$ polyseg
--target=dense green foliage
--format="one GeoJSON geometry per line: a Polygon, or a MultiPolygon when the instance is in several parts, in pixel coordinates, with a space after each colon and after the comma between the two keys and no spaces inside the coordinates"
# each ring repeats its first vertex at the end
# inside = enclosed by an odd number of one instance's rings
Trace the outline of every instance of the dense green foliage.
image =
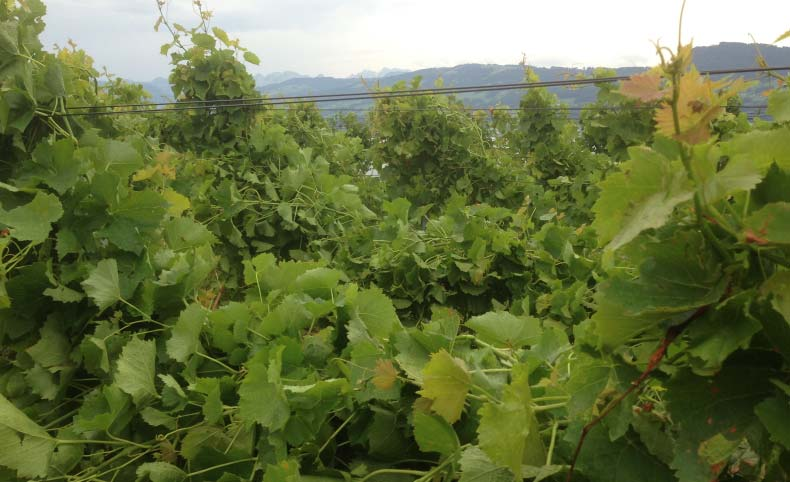
{"type": "MultiPolygon", "coordinates": [[[[468,111],[457,99],[434,96],[381,98],[366,119],[344,116],[328,122],[313,105],[257,111],[236,107],[162,114],[63,116],[70,107],[144,102],[145,92],[116,78],[100,83],[89,57],[74,46],[49,54],[38,41],[45,9],[39,0],[16,0],[0,5],[0,344],[0,480],[91,482],[352,482],[656,481],[787,481],[790,468],[790,90],[779,87],[768,99],[773,120],[749,122],[737,109],[741,81],[714,82],[697,75],[688,46],[659,50],[662,65],[619,85],[602,87],[596,109],[575,124],[546,90],[529,89],[515,115],[468,111]]],[[[181,99],[212,102],[248,98],[255,89],[244,63],[259,60],[220,30],[196,0],[200,23],[194,30],[160,20],[174,35],[162,52],[171,52],[173,93],[181,99]]]]}

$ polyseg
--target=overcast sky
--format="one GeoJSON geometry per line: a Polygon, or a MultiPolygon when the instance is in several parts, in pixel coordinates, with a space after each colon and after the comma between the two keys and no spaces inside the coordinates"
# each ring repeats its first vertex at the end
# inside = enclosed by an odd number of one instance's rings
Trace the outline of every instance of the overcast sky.
{"type": "MultiPolygon", "coordinates": [[[[215,14],[213,24],[223,28],[262,59],[261,67],[249,67],[254,74],[289,70],[311,75],[347,76],[366,69],[377,70],[386,67],[414,69],[474,62],[509,64],[519,63],[523,52],[530,64],[545,66],[638,66],[655,64],[653,39],[675,46],[680,0],[203,0],[215,14]]],[[[47,47],[72,39],[95,59],[97,67],[106,66],[112,72],[129,79],[146,80],[169,74],[168,59],[159,54],[159,46],[169,40],[166,31],[154,32],[152,27],[157,17],[155,0],[45,0],[48,11],[43,39],[47,47]]],[[[688,0],[683,36],[700,46],[726,41],[750,42],[750,33],[759,41],[769,43],[790,28],[790,0],[688,0]]],[[[169,10],[172,19],[188,26],[195,23],[189,0],[170,0],[169,10]]]]}

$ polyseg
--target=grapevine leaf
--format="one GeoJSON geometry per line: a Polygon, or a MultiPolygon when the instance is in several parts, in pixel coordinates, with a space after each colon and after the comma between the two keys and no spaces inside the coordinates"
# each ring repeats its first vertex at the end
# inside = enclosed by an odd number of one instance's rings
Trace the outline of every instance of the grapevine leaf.
{"type": "Polygon", "coordinates": [[[274,431],[284,428],[290,416],[290,408],[282,388],[279,384],[279,374],[281,365],[283,347],[274,349],[271,357],[267,358],[267,351],[260,351],[247,364],[247,373],[238,391],[239,395],[239,412],[241,419],[249,423],[258,423],[267,428],[274,431]]]}
{"type": "Polygon", "coordinates": [[[46,477],[49,463],[57,442],[49,436],[46,431],[13,405],[10,401],[0,394],[0,465],[16,471],[19,477],[30,478],[46,477]]]}
{"type": "Polygon", "coordinates": [[[540,337],[542,331],[538,319],[530,317],[517,317],[507,312],[491,312],[474,317],[467,321],[466,325],[474,330],[482,341],[500,347],[517,349],[529,345],[534,345],[540,337]]]}
{"type": "Polygon", "coordinates": [[[205,401],[203,404],[202,410],[207,423],[211,424],[215,424],[222,419],[222,405],[220,380],[217,378],[199,378],[195,390],[205,395],[205,401]]]}
{"type": "Polygon", "coordinates": [[[164,228],[164,234],[169,247],[174,250],[178,251],[214,243],[216,240],[213,234],[203,225],[189,218],[175,218],[165,223],[164,228]]]}
{"type": "Polygon", "coordinates": [[[357,317],[361,320],[370,334],[375,338],[381,341],[388,339],[392,333],[402,328],[401,324],[391,300],[377,287],[368,289],[360,290],[355,301],[355,305],[357,317]]]}
{"type": "Polygon", "coordinates": [[[507,467],[514,473],[519,473],[521,469],[523,454],[530,428],[529,419],[532,414],[529,408],[530,400],[524,400],[513,387],[509,386],[505,388],[501,403],[493,402],[486,402],[479,411],[480,423],[478,429],[479,447],[489,456],[491,460],[499,465],[507,467]]]}
{"type": "Polygon", "coordinates": [[[130,410],[131,400],[115,383],[93,391],[90,395],[86,397],[83,404],[74,420],[75,429],[79,432],[100,431],[109,431],[114,425],[122,425],[131,418],[130,410]]]}
{"type": "Polygon", "coordinates": [[[754,297],[754,292],[748,291],[729,299],[726,303],[708,311],[703,317],[695,321],[686,331],[689,339],[688,352],[692,359],[692,366],[696,373],[712,375],[717,372],[729,355],[739,348],[747,348],[753,336],[762,329],[761,324],[747,313],[748,301],[754,297]]]}
{"type": "Polygon", "coordinates": [[[155,376],[156,344],[154,340],[146,341],[136,337],[130,340],[124,347],[117,363],[117,369],[115,377],[115,382],[118,387],[133,398],[136,405],[143,405],[153,399],[158,397],[154,382],[155,376]]]}
{"type": "Polygon", "coordinates": [[[41,169],[36,171],[34,176],[57,191],[61,195],[76,185],[79,179],[80,169],[80,163],[74,161],[73,157],[74,151],[74,144],[71,140],[63,139],[52,144],[46,143],[40,143],[36,148],[32,156],[41,169]]]}
{"type": "Polygon", "coordinates": [[[761,295],[765,297],[770,297],[773,308],[784,317],[788,324],[790,324],[790,271],[778,271],[770,278],[764,282],[760,289],[761,295]]]}
{"type": "Polygon", "coordinates": [[[221,40],[226,46],[231,46],[231,42],[227,33],[222,29],[218,27],[212,27],[212,32],[214,36],[221,40]]]}
{"type": "Polygon", "coordinates": [[[610,376],[614,366],[605,359],[597,358],[581,353],[572,365],[571,376],[565,387],[571,397],[568,403],[567,408],[570,416],[575,417],[591,408],[609,382],[610,376]]]}
{"type": "Polygon", "coordinates": [[[631,76],[628,80],[622,82],[619,90],[621,94],[627,97],[638,99],[644,102],[648,102],[660,100],[664,98],[668,95],[669,91],[661,88],[661,75],[657,70],[652,70],[648,72],[631,76]]]}
{"type": "Polygon", "coordinates": [[[71,349],[71,345],[69,340],[58,328],[57,324],[51,322],[44,325],[41,330],[41,336],[37,343],[33,345],[26,350],[33,360],[44,368],[60,367],[69,364],[70,360],[69,357],[71,349]]]}
{"type": "Polygon", "coordinates": [[[446,350],[442,350],[437,353],[432,354],[431,359],[423,370],[423,382],[422,389],[418,393],[424,397],[433,400],[432,410],[441,416],[449,423],[453,423],[460,418],[468,391],[471,385],[471,378],[463,361],[453,357],[446,350]]]}
{"type": "MultiPolygon", "coordinates": [[[[583,448],[577,461],[578,470],[590,480],[598,480],[612,482],[674,482],[675,480],[669,468],[647,452],[637,437],[630,433],[615,441],[611,441],[608,434],[609,430],[605,422],[595,426],[588,434],[585,440],[583,448]]],[[[566,440],[575,444],[578,440],[578,435],[580,428],[572,427],[576,430],[569,430],[566,440]]]]}
{"type": "Polygon", "coordinates": [[[245,61],[255,65],[260,65],[260,61],[259,57],[255,54],[249,51],[245,51],[243,55],[245,61]]]}
{"type": "Polygon", "coordinates": [[[395,358],[398,364],[408,377],[422,385],[422,370],[430,359],[430,352],[427,350],[410,335],[411,331],[419,331],[415,330],[404,331],[400,332],[395,335],[395,344],[398,354],[395,358]]]}
{"type": "Polygon", "coordinates": [[[186,479],[187,474],[177,466],[164,462],[148,462],[138,466],[136,473],[137,477],[141,479],[145,477],[152,482],[181,482],[186,479]]]}
{"type": "Polygon", "coordinates": [[[86,295],[82,293],[62,285],[58,285],[57,287],[44,290],[43,294],[53,299],[62,303],[76,303],[82,301],[86,295]]]}
{"type": "Polygon", "coordinates": [[[460,464],[462,472],[459,482],[513,482],[515,478],[512,472],[506,468],[494,464],[486,454],[481,449],[476,446],[469,446],[463,453],[460,459],[460,464]]]}
{"type": "Polygon", "coordinates": [[[756,422],[755,407],[772,391],[768,379],[771,373],[767,368],[752,366],[727,366],[714,377],[699,377],[687,371],[679,373],[668,383],[665,398],[677,435],[673,460],[671,466],[680,482],[708,482],[724,468],[723,462],[737,449],[738,442],[746,437],[749,429],[756,422]],[[719,447],[711,452],[710,447],[714,443],[719,447]],[[716,458],[710,458],[715,452],[716,458]]]}
{"type": "Polygon", "coordinates": [[[777,396],[765,400],[756,406],[755,411],[758,417],[765,427],[770,435],[772,440],[783,445],[786,449],[790,450],[790,425],[787,423],[790,418],[790,399],[784,396],[777,396]]]}
{"type": "Polygon", "coordinates": [[[178,217],[185,211],[191,208],[191,203],[189,198],[172,189],[167,189],[163,192],[162,196],[167,203],[168,203],[167,214],[174,217],[178,217]]]}
{"type": "Polygon", "coordinates": [[[30,203],[14,208],[9,211],[0,208],[0,223],[7,225],[11,228],[11,236],[20,241],[29,241],[34,244],[39,244],[46,240],[52,228],[52,224],[60,219],[63,214],[63,208],[58,198],[51,194],[38,192],[30,203]]]}
{"type": "Polygon", "coordinates": [[[456,452],[460,446],[458,438],[455,431],[449,423],[442,418],[434,415],[427,414],[421,411],[415,411],[413,422],[415,439],[419,447],[422,452],[435,452],[440,454],[445,457],[450,456],[456,452]]]}
{"type": "Polygon", "coordinates": [[[767,244],[790,244],[790,203],[784,202],[778,202],[765,205],[759,210],[754,212],[747,217],[743,221],[745,233],[744,235],[746,243],[767,244]]]}
{"type": "Polygon", "coordinates": [[[211,50],[215,48],[215,39],[211,35],[203,33],[193,33],[192,36],[192,41],[195,45],[204,49],[211,50]]]}
{"type": "Polygon", "coordinates": [[[777,122],[783,122],[790,121],[790,91],[786,90],[776,90],[768,97],[768,104],[767,113],[777,122]]]}
{"type": "Polygon", "coordinates": [[[141,416],[145,422],[153,427],[161,426],[170,429],[168,430],[173,430],[177,427],[177,422],[176,418],[164,412],[149,406],[144,408],[140,413],[141,416]]]}
{"type": "Polygon", "coordinates": [[[158,227],[160,222],[164,215],[168,206],[168,202],[159,194],[153,191],[147,190],[143,191],[134,191],[120,201],[116,207],[109,212],[115,217],[133,222],[140,229],[152,229],[158,227]]]}
{"type": "Polygon", "coordinates": [[[98,167],[100,171],[106,171],[111,172],[124,179],[127,178],[143,166],[143,160],[140,154],[131,144],[114,140],[109,140],[104,143],[102,157],[98,162],[98,167]]]}
{"type": "Polygon", "coordinates": [[[631,160],[622,164],[620,172],[613,173],[600,183],[601,195],[592,209],[596,216],[593,225],[600,237],[600,243],[607,244],[607,249],[614,250],[628,243],[644,230],[664,226],[677,205],[691,199],[693,190],[682,166],[678,161],[670,161],[658,153],[646,147],[633,147],[628,150],[631,160]]]}
{"type": "Polygon", "coordinates": [[[372,382],[379,390],[388,390],[392,388],[397,380],[398,374],[391,360],[383,360],[379,359],[376,363],[376,367],[374,371],[372,382]]]}
{"type": "Polygon", "coordinates": [[[300,291],[308,294],[313,297],[325,299],[332,299],[333,293],[335,291],[340,280],[345,278],[345,275],[340,271],[328,268],[319,267],[304,272],[295,279],[293,287],[294,291],[300,291]]]}
{"type": "Polygon", "coordinates": [[[120,284],[116,259],[106,259],[99,262],[96,267],[82,283],[83,288],[88,296],[92,298],[101,311],[104,310],[121,299],[120,284]]]}
{"type": "Polygon", "coordinates": [[[756,168],[762,178],[774,162],[783,170],[790,170],[790,127],[781,127],[776,129],[766,130],[755,130],[734,136],[731,140],[721,143],[722,153],[729,157],[728,165],[721,171],[746,172],[756,168]]]}
{"type": "Polygon", "coordinates": [[[167,340],[166,345],[168,355],[174,360],[181,362],[186,362],[190,356],[200,349],[200,335],[207,316],[205,309],[197,303],[193,303],[183,310],[172,330],[170,339],[167,340]]]}
{"type": "Polygon", "coordinates": [[[639,271],[636,279],[617,274],[601,284],[595,296],[597,311],[592,317],[600,346],[610,349],[619,346],[638,334],[656,327],[663,321],[679,321],[687,317],[690,311],[716,302],[726,289],[727,278],[723,276],[715,254],[707,249],[701,235],[694,232],[679,232],[673,237],[663,241],[642,240],[625,250],[624,259],[628,264],[638,265],[639,271]]]}

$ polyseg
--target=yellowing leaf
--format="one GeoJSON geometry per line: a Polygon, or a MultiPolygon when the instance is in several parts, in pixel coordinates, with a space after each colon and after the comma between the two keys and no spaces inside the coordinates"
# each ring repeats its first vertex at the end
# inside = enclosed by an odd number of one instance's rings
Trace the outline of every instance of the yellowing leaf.
{"type": "Polygon", "coordinates": [[[649,102],[659,100],[665,98],[668,94],[668,89],[661,89],[661,76],[659,72],[655,71],[650,71],[645,73],[632,76],[627,80],[622,82],[619,90],[622,95],[640,100],[644,102],[649,102]]]}
{"type": "Polygon", "coordinates": [[[150,179],[150,178],[159,171],[156,165],[152,165],[146,167],[139,170],[133,175],[132,180],[136,182],[150,179]]]}
{"type": "Polygon", "coordinates": [[[788,38],[790,38],[790,30],[788,30],[788,31],[778,37],[774,42],[774,43],[778,43],[788,38]]]}
{"type": "Polygon", "coordinates": [[[382,359],[376,361],[376,367],[374,371],[375,375],[372,379],[373,384],[380,390],[386,390],[391,389],[397,379],[397,372],[391,360],[380,360],[382,359]]]}
{"type": "Polygon", "coordinates": [[[178,217],[185,211],[191,208],[190,200],[185,196],[172,189],[166,189],[163,193],[163,197],[169,204],[167,211],[168,214],[174,217],[178,217]]]}
{"type": "Polygon", "coordinates": [[[430,361],[423,370],[423,388],[418,393],[424,397],[433,400],[431,409],[450,423],[454,423],[460,418],[468,391],[471,384],[471,378],[463,361],[450,355],[447,351],[443,349],[437,353],[433,354],[430,361]]]}
{"type": "Polygon", "coordinates": [[[742,79],[732,82],[714,82],[709,78],[704,78],[693,68],[681,77],[679,88],[679,95],[677,105],[677,127],[675,123],[673,108],[669,103],[657,111],[655,119],[658,131],[662,134],[690,144],[701,144],[710,138],[710,123],[724,110],[723,106],[729,98],[735,95],[747,86],[742,79]]]}

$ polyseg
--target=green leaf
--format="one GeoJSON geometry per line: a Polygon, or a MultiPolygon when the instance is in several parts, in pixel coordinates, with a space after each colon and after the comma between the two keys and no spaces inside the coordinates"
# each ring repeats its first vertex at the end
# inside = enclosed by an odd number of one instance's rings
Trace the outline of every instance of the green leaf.
{"type": "Polygon", "coordinates": [[[567,408],[570,416],[575,417],[591,408],[609,382],[614,367],[610,361],[602,358],[593,357],[580,352],[571,365],[571,375],[565,387],[571,398],[568,403],[567,408]]]}
{"type": "Polygon", "coordinates": [[[45,477],[56,445],[55,440],[48,435],[46,431],[13,405],[10,401],[0,394],[0,465],[16,471],[20,478],[34,478],[45,477]]]}
{"type": "Polygon", "coordinates": [[[774,309],[784,317],[788,324],[790,324],[790,271],[777,271],[768,280],[764,282],[760,288],[760,293],[762,297],[770,298],[771,304],[774,309]]]}
{"type": "Polygon", "coordinates": [[[294,280],[293,291],[301,291],[306,293],[313,297],[325,299],[332,299],[334,293],[340,280],[345,278],[345,275],[340,271],[333,269],[320,267],[308,270],[301,274],[294,280]]]}
{"type": "Polygon", "coordinates": [[[52,228],[52,224],[63,216],[63,209],[58,197],[39,191],[30,203],[14,208],[9,211],[0,208],[0,223],[7,225],[11,228],[11,236],[20,241],[30,241],[34,244],[39,244],[46,240],[52,228]]]}
{"type": "Polygon", "coordinates": [[[207,314],[204,308],[200,305],[196,303],[192,303],[183,310],[172,330],[170,339],[167,340],[166,345],[167,352],[171,359],[181,362],[186,362],[190,356],[201,349],[200,342],[200,335],[207,318],[207,314]]]}
{"type": "Polygon", "coordinates": [[[743,222],[747,242],[756,242],[759,244],[790,244],[790,203],[784,202],[778,202],[765,205],[757,211],[750,214],[743,222]]]}
{"type": "Polygon", "coordinates": [[[44,290],[43,294],[53,299],[62,303],[76,303],[82,301],[86,296],[82,293],[62,285],[58,285],[57,287],[44,290]]]}
{"type": "Polygon", "coordinates": [[[595,215],[593,227],[599,235],[600,243],[607,244],[607,249],[615,250],[629,242],[644,230],[663,226],[668,220],[677,205],[692,198],[693,190],[682,164],[678,161],[670,161],[657,152],[645,147],[633,147],[628,150],[631,160],[622,163],[620,172],[609,174],[605,180],[600,183],[601,193],[599,198],[592,209],[595,215]]]}
{"type": "Polygon", "coordinates": [[[419,447],[422,452],[435,452],[440,454],[444,457],[448,457],[456,452],[460,446],[459,440],[452,426],[442,418],[419,411],[415,411],[413,419],[414,431],[415,439],[419,447]]]}
{"type": "Polygon", "coordinates": [[[463,361],[453,357],[444,349],[431,355],[431,359],[423,370],[423,382],[422,389],[417,393],[433,401],[431,409],[445,419],[448,423],[453,423],[459,419],[462,413],[467,394],[471,385],[471,378],[463,361]]]}
{"type": "Polygon", "coordinates": [[[136,473],[137,477],[141,479],[145,477],[152,482],[181,482],[186,479],[187,474],[177,466],[164,462],[148,462],[138,466],[136,473]]]}
{"type": "Polygon", "coordinates": [[[546,454],[539,432],[540,428],[533,412],[528,370],[525,366],[519,365],[513,368],[512,382],[504,388],[501,402],[492,401],[485,403],[479,412],[481,417],[478,429],[479,446],[495,463],[507,467],[514,473],[520,473],[522,464],[537,466],[545,464],[546,454]]]}
{"type": "Polygon", "coordinates": [[[245,61],[255,65],[260,65],[260,61],[259,57],[255,54],[249,51],[245,51],[243,55],[245,61]]]}
{"type": "Polygon", "coordinates": [[[747,313],[749,303],[754,297],[754,291],[748,291],[727,300],[727,302],[709,311],[701,318],[692,323],[686,331],[688,338],[688,352],[692,359],[692,367],[696,373],[712,375],[719,371],[725,360],[735,351],[740,348],[748,348],[752,337],[762,329],[762,325],[747,313]]]}
{"type": "Polygon", "coordinates": [[[96,267],[82,284],[83,288],[88,296],[94,300],[101,312],[121,299],[120,284],[116,259],[106,259],[99,262],[96,267]]]}
{"type": "Polygon", "coordinates": [[[98,388],[85,397],[83,404],[74,420],[74,427],[79,432],[104,431],[110,431],[112,427],[126,423],[131,417],[130,408],[132,400],[117,386],[113,384],[98,388]]]}
{"type": "Polygon", "coordinates": [[[215,49],[215,39],[211,35],[203,33],[194,33],[192,36],[192,42],[197,46],[209,50],[215,49]]]}
{"type": "Polygon", "coordinates": [[[282,355],[283,347],[277,347],[267,361],[266,351],[259,351],[247,364],[247,373],[238,391],[239,397],[239,414],[242,420],[248,423],[256,422],[273,431],[284,428],[290,416],[290,408],[279,381],[279,374],[282,362],[282,355]]]}
{"type": "Polygon", "coordinates": [[[758,417],[763,424],[770,435],[772,440],[783,445],[785,449],[790,450],[790,424],[787,423],[790,419],[790,398],[783,396],[777,396],[765,400],[755,407],[755,411],[758,417]]]}
{"type": "Polygon", "coordinates": [[[467,321],[466,325],[474,330],[482,341],[498,347],[516,349],[534,345],[540,338],[542,331],[539,320],[531,317],[517,317],[507,312],[490,312],[483,315],[474,317],[467,321]]]}
{"type": "MultiPolygon", "coordinates": [[[[585,440],[583,448],[577,461],[577,470],[591,480],[613,482],[676,482],[668,467],[647,452],[637,437],[629,433],[615,441],[611,441],[608,434],[609,429],[604,422],[594,427],[588,434],[585,440]]],[[[578,440],[577,434],[580,430],[568,430],[573,436],[565,439],[575,445],[578,440]]]]}
{"type": "Polygon", "coordinates": [[[115,376],[115,383],[119,388],[132,397],[136,405],[143,405],[158,397],[154,382],[155,376],[156,344],[153,340],[147,341],[134,337],[124,347],[117,363],[117,368],[115,376]]]}
{"type": "Polygon", "coordinates": [[[714,377],[699,377],[687,371],[681,372],[671,379],[664,394],[668,412],[672,418],[676,441],[673,460],[671,466],[680,482],[708,482],[722,470],[728,457],[737,450],[738,442],[747,437],[757,419],[754,408],[772,392],[769,380],[773,372],[758,365],[736,366],[726,367],[714,377]],[[731,441],[722,452],[723,443],[717,443],[716,458],[711,458],[714,452],[705,449],[722,437],[720,441],[731,441]]]}
{"type": "Polygon", "coordinates": [[[744,173],[756,170],[759,174],[756,184],[774,163],[784,170],[790,169],[790,127],[781,127],[769,130],[755,130],[734,136],[730,140],[721,143],[722,154],[729,157],[728,165],[721,171],[724,173],[730,170],[737,173],[744,173]]]}
{"type": "Polygon", "coordinates": [[[707,247],[701,233],[680,231],[671,238],[656,241],[644,239],[625,250],[622,265],[639,266],[637,278],[618,273],[599,285],[595,298],[597,310],[592,318],[601,347],[611,349],[648,330],[658,328],[660,322],[681,321],[690,315],[689,311],[717,302],[723,294],[728,280],[722,275],[721,266],[715,253],[707,247]]]}
{"type": "Polygon", "coordinates": [[[499,465],[507,467],[514,473],[520,472],[522,457],[526,439],[529,433],[527,407],[523,401],[513,394],[512,390],[506,390],[501,403],[486,402],[479,411],[480,423],[478,430],[480,447],[493,461],[499,465]]]}
{"type": "Polygon", "coordinates": [[[140,229],[152,229],[158,227],[167,209],[168,205],[167,201],[159,194],[153,191],[147,190],[143,191],[133,191],[126,197],[121,200],[115,208],[110,210],[110,214],[117,218],[127,220],[133,223],[140,229]]]}
{"type": "Polygon", "coordinates": [[[217,27],[212,27],[212,32],[214,36],[221,40],[226,46],[231,46],[231,42],[229,38],[227,33],[222,29],[217,27]]]}
{"type": "Polygon", "coordinates": [[[785,122],[790,121],[790,91],[786,90],[775,90],[768,98],[768,104],[767,113],[772,116],[775,122],[785,122]]]}
{"type": "Polygon", "coordinates": [[[790,30],[786,32],[778,37],[774,42],[774,43],[778,43],[788,38],[790,38],[790,30]]]}
{"type": "Polygon", "coordinates": [[[145,422],[153,427],[157,427],[161,426],[173,431],[177,426],[177,419],[171,415],[149,406],[144,408],[140,413],[141,416],[145,422]]]}
{"type": "Polygon", "coordinates": [[[494,464],[486,454],[479,448],[475,446],[469,446],[463,453],[460,460],[460,464],[462,473],[459,482],[513,482],[515,478],[512,472],[505,468],[494,464]]]}
{"type": "Polygon", "coordinates": [[[213,234],[209,231],[207,227],[189,218],[176,218],[167,222],[164,227],[164,235],[169,247],[175,251],[179,251],[208,244],[213,244],[216,240],[213,234]]]}
{"type": "Polygon", "coordinates": [[[204,403],[202,409],[206,422],[210,424],[216,424],[222,420],[223,408],[221,397],[221,389],[219,380],[215,379],[210,379],[214,381],[213,385],[206,395],[206,398],[204,403]]]}
{"type": "Polygon", "coordinates": [[[69,340],[58,328],[56,323],[49,322],[45,324],[41,331],[41,338],[33,345],[26,350],[33,360],[44,368],[61,367],[70,364],[70,360],[71,344],[69,340]]]}
{"type": "Polygon", "coordinates": [[[380,341],[387,340],[395,331],[403,329],[391,300],[377,287],[368,289],[360,290],[355,301],[356,314],[371,335],[380,341]]]}
{"type": "Polygon", "coordinates": [[[33,153],[33,158],[41,168],[35,171],[34,178],[39,179],[57,191],[61,195],[76,185],[79,179],[80,171],[80,163],[74,159],[75,144],[69,139],[63,139],[52,144],[40,142],[33,153]]]}
{"type": "Polygon", "coordinates": [[[98,162],[98,170],[103,171],[108,171],[116,174],[122,179],[126,179],[138,170],[143,167],[143,159],[140,154],[131,144],[114,140],[109,140],[103,143],[103,148],[102,157],[98,162]]]}

